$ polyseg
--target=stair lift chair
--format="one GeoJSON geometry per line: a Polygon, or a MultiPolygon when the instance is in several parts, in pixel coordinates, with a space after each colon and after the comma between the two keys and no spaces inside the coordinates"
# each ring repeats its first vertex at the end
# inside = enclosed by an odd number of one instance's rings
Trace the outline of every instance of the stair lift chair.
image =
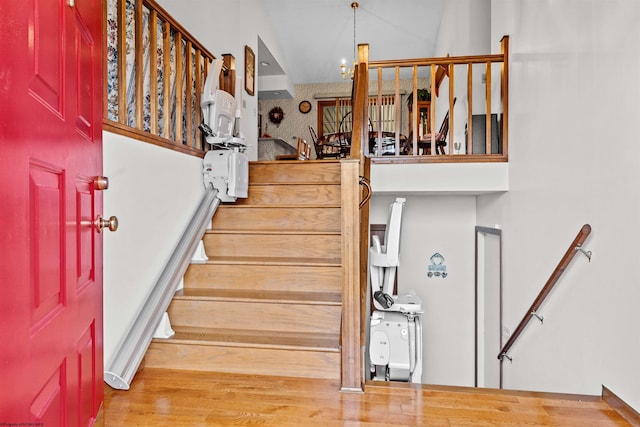
{"type": "Polygon", "coordinates": [[[203,122],[199,127],[207,141],[213,147],[205,155],[203,162],[203,172],[204,184],[206,188],[212,187],[218,191],[216,197],[223,202],[234,202],[239,198],[246,198],[248,194],[248,158],[244,153],[246,146],[245,140],[240,132],[236,132],[236,126],[241,116],[241,102],[237,102],[234,96],[219,89],[219,77],[222,66],[222,59],[216,59],[211,70],[206,79],[200,103],[203,115],[203,122]]]}
{"type": "Polygon", "coordinates": [[[373,236],[373,243],[369,250],[369,263],[371,290],[374,304],[370,320],[370,336],[369,349],[370,369],[374,380],[392,381],[404,381],[420,383],[422,374],[422,335],[420,318],[421,310],[421,299],[413,293],[397,295],[393,295],[396,272],[399,262],[399,254],[402,214],[405,202],[405,198],[398,198],[391,204],[385,232],[385,245],[381,245],[378,236],[373,236]]]}

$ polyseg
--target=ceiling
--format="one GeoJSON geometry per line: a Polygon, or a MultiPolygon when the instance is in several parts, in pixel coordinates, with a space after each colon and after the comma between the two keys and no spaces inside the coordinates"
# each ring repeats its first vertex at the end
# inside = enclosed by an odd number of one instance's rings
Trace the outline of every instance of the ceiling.
{"type": "MultiPolygon", "coordinates": [[[[264,0],[266,14],[264,18],[270,20],[282,55],[279,63],[273,56],[266,45],[260,39],[258,49],[258,76],[285,76],[293,84],[341,82],[340,64],[344,58],[348,68],[354,60],[354,13],[350,0],[264,0]],[[269,66],[260,65],[267,61],[269,66]]],[[[371,59],[432,57],[442,13],[444,0],[360,0],[356,13],[355,43],[369,43],[371,59]]],[[[259,97],[264,99],[277,97],[270,93],[259,92],[259,97]]]]}

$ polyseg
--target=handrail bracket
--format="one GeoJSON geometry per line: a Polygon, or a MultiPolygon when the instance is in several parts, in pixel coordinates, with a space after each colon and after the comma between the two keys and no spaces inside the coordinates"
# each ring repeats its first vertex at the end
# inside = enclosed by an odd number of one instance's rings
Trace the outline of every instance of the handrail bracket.
{"type": "Polygon", "coordinates": [[[513,360],[505,351],[498,356],[498,359],[502,362],[505,357],[511,364],[513,360]]]}
{"type": "Polygon", "coordinates": [[[591,261],[592,253],[592,251],[587,251],[583,248],[581,244],[578,244],[574,249],[575,251],[579,251],[581,252],[588,258],[589,262],[591,261]]]}
{"type": "Polygon", "coordinates": [[[537,311],[533,310],[530,314],[530,315],[536,317],[543,325],[544,317],[538,314],[537,311]]]}

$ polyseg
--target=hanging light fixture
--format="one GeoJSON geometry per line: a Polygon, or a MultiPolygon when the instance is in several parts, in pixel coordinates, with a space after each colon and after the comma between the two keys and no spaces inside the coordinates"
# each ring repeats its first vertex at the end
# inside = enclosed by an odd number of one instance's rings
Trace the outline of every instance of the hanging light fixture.
{"type": "Polygon", "coordinates": [[[341,69],[342,78],[345,80],[349,79],[353,79],[354,73],[355,71],[357,50],[356,43],[356,11],[359,6],[358,2],[352,2],[350,6],[353,10],[353,60],[352,67],[347,69],[346,65],[346,61],[347,60],[343,59],[340,67],[341,69]]]}

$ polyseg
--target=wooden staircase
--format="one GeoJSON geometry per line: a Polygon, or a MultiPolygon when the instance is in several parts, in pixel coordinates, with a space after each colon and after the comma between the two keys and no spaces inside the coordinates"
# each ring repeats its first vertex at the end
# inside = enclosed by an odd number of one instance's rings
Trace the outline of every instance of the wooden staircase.
{"type": "Polygon", "coordinates": [[[184,288],[176,292],[168,311],[175,334],[171,339],[154,339],[145,356],[144,366],[151,368],[339,379],[341,374],[340,336],[342,303],[341,208],[341,169],[338,161],[295,161],[291,162],[256,162],[250,164],[249,197],[234,204],[220,204],[212,221],[212,229],[207,231],[203,239],[208,259],[207,263],[190,265],[184,277],[184,288]]]}

